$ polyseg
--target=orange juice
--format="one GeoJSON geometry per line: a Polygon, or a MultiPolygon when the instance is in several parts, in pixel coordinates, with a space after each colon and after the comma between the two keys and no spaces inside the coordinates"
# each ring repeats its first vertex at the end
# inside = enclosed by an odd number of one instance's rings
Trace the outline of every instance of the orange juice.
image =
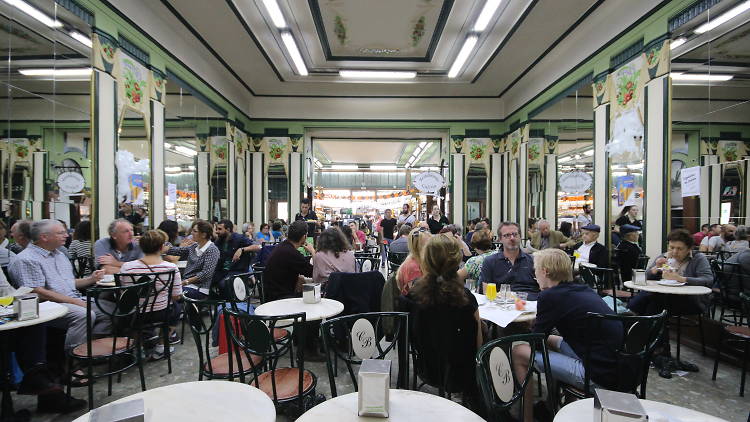
{"type": "Polygon", "coordinates": [[[487,298],[490,302],[494,302],[495,298],[496,300],[497,292],[496,283],[488,283],[486,286],[485,293],[487,298]]]}

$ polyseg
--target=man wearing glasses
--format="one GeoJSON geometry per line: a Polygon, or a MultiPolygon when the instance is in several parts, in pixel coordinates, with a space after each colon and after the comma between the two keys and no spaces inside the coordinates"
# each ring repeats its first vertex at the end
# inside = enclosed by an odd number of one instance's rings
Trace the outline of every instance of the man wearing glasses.
{"type": "Polygon", "coordinates": [[[539,287],[534,277],[533,258],[521,250],[521,238],[519,224],[512,222],[503,222],[498,229],[498,233],[503,251],[486,257],[482,266],[479,282],[484,283],[510,284],[512,292],[528,292],[528,300],[535,301],[539,292],[539,287]]]}

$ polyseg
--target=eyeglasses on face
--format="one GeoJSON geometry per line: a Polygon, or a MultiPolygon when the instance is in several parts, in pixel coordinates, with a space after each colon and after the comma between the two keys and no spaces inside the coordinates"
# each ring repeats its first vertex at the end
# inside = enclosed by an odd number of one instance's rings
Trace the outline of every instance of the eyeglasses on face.
{"type": "Polygon", "coordinates": [[[426,228],[422,227],[417,230],[412,232],[412,234],[411,235],[415,237],[419,236],[420,234],[426,232],[427,230],[426,228]]]}
{"type": "Polygon", "coordinates": [[[503,238],[508,239],[516,237],[520,237],[520,235],[518,232],[514,232],[512,233],[506,233],[502,235],[503,238]]]}

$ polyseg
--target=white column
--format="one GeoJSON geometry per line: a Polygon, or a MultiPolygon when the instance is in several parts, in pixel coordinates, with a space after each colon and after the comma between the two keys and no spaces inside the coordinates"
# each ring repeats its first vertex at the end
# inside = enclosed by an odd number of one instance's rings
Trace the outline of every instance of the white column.
{"type": "Polygon", "coordinates": [[[32,219],[38,220],[43,218],[43,207],[46,203],[45,192],[45,176],[47,173],[47,168],[48,164],[46,151],[33,152],[33,160],[32,167],[33,171],[32,188],[32,219]]]}
{"type": "Polygon", "coordinates": [[[719,223],[721,214],[721,190],[722,168],[722,164],[714,164],[710,166],[710,189],[712,193],[709,212],[710,220],[710,224],[719,223]]]}
{"type": "Polygon", "coordinates": [[[228,152],[227,157],[227,202],[228,218],[233,222],[238,223],[236,205],[237,201],[236,188],[237,185],[236,180],[236,156],[235,143],[232,141],[227,141],[227,148],[228,152]]]}
{"type": "Polygon", "coordinates": [[[610,241],[608,221],[609,206],[610,202],[607,194],[608,192],[609,178],[608,163],[605,148],[609,134],[609,104],[605,104],[599,106],[594,109],[594,154],[593,158],[594,166],[593,189],[594,194],[593,205],[594,223],[600,226],[606,235],[602,236],[608,246],[610,241]]]}
{"type": "Polygon", "coordinates": [[[496,226],[502,221],[503,193],[502,185],[504,180],[502,173],[503,169],[503,156],[499,153],[493,153],[490,157],[490,162],[489,197],[488,203],[490,208],[490,212],[489,217],[492,224],[496,226]]]}
{"type": "Polygon", "coordinates": [[[237,209],[236,222],[238,226],[245,222],[248,221],[246,211],[247,198],[246,185],[245,153],[244,151],[240,160],[235,160],[236,172],[236,179],[237,183],[236,188],[236,203],[237,209]]]}
{"type": "Polygon", "coordinates": [[[116,196],[115,163],[115,155],[117,148],[116,97],[116,82],[114,78],[105,72],[94,69],[95,99],[93,122],[95,128],[94,133],[94,156],[92,162],[93,171],[96,182],[94,186],[95,220],[94,228],[98,228],[98,233],[91,233],[95,238],[107,236],[108,225],[115,219],[118,201],[116,196]]]}
{"type": "Polygon", "coordinates": [[[545,166],[544,197],[544,218],[549,221],[554,227],[558,227],[557,218],[557,154],[545,154],[545,166]]]}
{"type": "MultiPolygon", "coordinates": [[[[713,223],[711,211],[711,205],[714,201],[714,195],[719,194],[718,190],[714,192],[711,188],[711,171],[712,165],[718,165],[719,157],[716,155],[702,155],[700,158],[700,177],[701,191],[699,199],[700,203],[700,223],[701,225],[706,223],[711,224],[713,223]]],[[[720,197],[717,197],[717,202],[720,197]]],[[[718,215],[716,215],[718,221],[718,215]]]]}
{"type": "Polygon", "coordinates": [[[155,228],[165,219],[165,195],[164,146],[165,132],[164,119],[165,109],[163,104],[157,101],[151,100],[151,145],[152,149],[151,154],[152,158],[151,173],[151,211],[150,215],[151,227],[155,228]]]}
{"type": "Polygon", "coordinates": [[[656,256],[664,250],[670,223],[669,219],[670,211],[669,207],[671,190],[668,185],[670,179],[668,171],[671,158],[670,137],[671,124],[669,116],[669,81],[666,75],[653,80],[646,84],[646,108],[647,112],[646,121],[644,184],[645,195],[643,215],[645,242],[645,254],[652,257],[656,256]]]}
{"type": "Polygon", "coordinates": [[[510,197],[509,171],[510,165],[509,156],[510,156],[509,152],[502,153],[501,162],[502,167],[501,172],[502,179],[501,183],[502,191],[502,207],[501,205],[502,215],[500,221],[492,221],[493,226],[493,232],[498,228],[501,222],[510,220],[510,203],[509,205],[510,197]]]}
{"type": "Polygon", "coordinates": [[[518,176],[519,188],[517,201],[518,201],[518,222],[521,228],[522,237],[527,232],[528,212],[527,213],[528,203],[528,157],[527,153],[528,149],[528,143],[521,143],[520,148],[519,157],[518,176]]]}
{"type": "Polygon", "coordinates": [[[511,222],[518,222],[518,172],[518,168],[519,164],[517,159],[511,159],[509,167],[509,180],[508,210],[507,220],[511,222]]]}
{"type": "Polygon", "coordinates": [[[266,203],[267,190],[265,184],[266,177],[265,174],[263,152],[254,152],[250,154],[252,156],[249,176],[251,179],[250,200],[251,198],[250,209],[251,221],[255,223],[257,229],[261,223],[265,221],[266,209],[267,201],[266,203]]]}
{"type": "Polygon", "coordinates": [[[198,218],[205,220],[210,220],[211,206],[210,168],[209,164],[210,152],[198,152],[197,157],[197,165],[196,169],[198,178],[198,218]]]}
{"type": "Polygon", "coordinates": [[[452,166],[451,182],[452,188],[451,202],[452,206],[451,208],[452,215],[450,216],[452,223],[463,225],[465,212],[466,200],[465,182],[466,178],[465,167],[465,154],[451,154],[452,166]]]}
{"type": "Polygon", "coordinates": [[[288,194],[288,217],[293,217],[300,212],[300,202],[303,195],[301,189],[303,181],[302,178],[302,154],[299,152],[291,152],[289,155],[288,194]]]}

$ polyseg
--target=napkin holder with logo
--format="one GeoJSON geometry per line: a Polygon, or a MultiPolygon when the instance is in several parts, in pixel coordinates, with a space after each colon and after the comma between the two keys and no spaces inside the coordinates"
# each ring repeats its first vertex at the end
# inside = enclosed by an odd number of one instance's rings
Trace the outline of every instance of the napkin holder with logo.
{"type": "Polygon", "coordinates": [[[35,319],[39,317],[39,302],[37,294],[22,294],[24,295],[15,296],[13,304],[14,306],[14,312],[17,316],[17,320],[21,321],[35,319]]]}
{"type": "Polygon", "coordinates": [[[389,417],[389,395],[391,364],[391,360],[368,359],[364,359],[358,371],[358,416],[389,417]]]}
{"type": "Polygon", "coordinates": [[[648,416],[639,400],[634,394],[617,392],[603,389],[594,389],[594,422],[644,422],[648,421],[648,416]]]}
{"type": "Polygon", "coordinates": [[[303,302],[311,304],[317,303],[321,301],[321,283],[304,283],[303,286],[303,302]]]}

